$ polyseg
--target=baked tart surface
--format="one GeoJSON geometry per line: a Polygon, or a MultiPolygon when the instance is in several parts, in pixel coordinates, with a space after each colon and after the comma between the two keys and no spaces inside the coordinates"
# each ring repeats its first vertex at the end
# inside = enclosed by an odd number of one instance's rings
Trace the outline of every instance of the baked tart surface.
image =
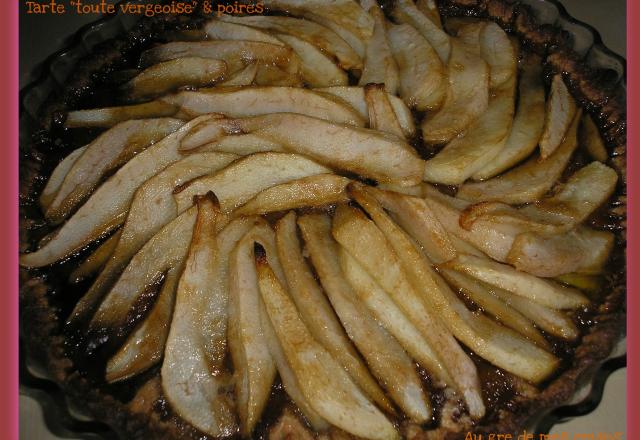
{"type": "Polygon", "coordinates": [[[516,433],[542,413],[568,399],[607,355],[623,329],[625,282],[625,118],[622,94],[574,53],[563,31],[537,23],[528,7],[501,1],[417,1],[375,2],[269,0],[266,14],[148,18],[126,35],[102,45],[78,65],[75,77],[42,111],[41,127],[23,153],[21,164],[21,336],[32,356],[45,366],[68,395],[125,438],[464,438],[467,433],[516,433]]]}

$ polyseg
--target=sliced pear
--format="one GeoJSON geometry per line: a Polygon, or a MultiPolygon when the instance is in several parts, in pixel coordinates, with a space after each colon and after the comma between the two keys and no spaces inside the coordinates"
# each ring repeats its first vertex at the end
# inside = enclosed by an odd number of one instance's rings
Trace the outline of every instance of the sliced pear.
{"type": "Polygon", "coordinates": [[[56,167],[47,181],[47,183],[39,198],[40,205],[45,211],[49,207],[63,183],[66,176],[80,156],[81,156],[89,145],[86,145],[75,150],[65,157],[56,167]]]}
{"type": "Polygon", "coordinates": [[[180,216],[164,227],[145,244],[131,260],[116,283],[103,300],[90,323],[90,330],[92,334],[101,335],[119,335],[126,324],[128,317],[136,303],[149,287],[172,267],[176,267],[182,263],[187,254],[198,210],[194,207],[180,216]]]}
{"type": "Polygon", "coordinates": [[[347,178],[330,174],[319,174],[283,183],[264,190],[246,203],[234,211],[233,216],[263,214],[307,207],[320,207],[333,204],[347,202],[349,198],[345,190],[346,186],[351,180],[347,178]]]}
{"type": "Polygon", "coordinates": [[[480,42],[480,51],[481,55],[490,66],[490,89],[494,91],[504,85],[511,81],[515,81],[517,74],[517,61],[518,55],[514,45],[504,30],[497,24],[489,21],[483,23],[479,36],[480,42]]]}
{"type": "Polygon", "coordinates": [[[148,315],[135,329],[115,355],[108,360],[106,367],[105,380],[110,383],[126,380],[149,369],[160,361],[163,356],[173,314],[177,287],[183,267],[171,268],[166,274],[156,302],[148,315]]]}
{"type": "Polygon", "coordinates": [[[519,84],[519,100],[518,107],[509,136],[502,151],[490,162],[473,175],[474,180],[484,180],[498,175],[523,160],[533,152],[538,144],[544,125],[545,97],[542,79],[542,68],[533,62],[528,62],[522,72],[519,84]]]}
{"type": "Polygon", "coordinates": [[[254,81],[257,86],[271,86],[292,87],[296,87],[300,88],[304,86],[303,79],[299,67],[293,71],[287,71],[277,66],[269,65],[259,65],[256,75],[255,81],[254,81]]]}
{"type": "Polygon", "coordinates": [[[349,254],[355,258],[392,298],[396,304],[429,343],[450,376],[454,381],[453,385],[463,396],[473,417],[481,417],[485,411],[477,371],[473,363],[439,318],[428,309],[423,296],[409,281],[406,271],[392,246],[378,228],[359,210],[340,205],[334,217],[333,235],[349,254]]]}
{"type": "Polygon", "coordinates": [[[565,136],[574,136],[568,132],[576,116],[577,108],[575,101],[568,89],[561,75],[558,74],[553,77],[546,110],[545,124],[543,132],[539,142],[540,148],[540,155],[542,159],[547,159],[555,151],[559,148],[562,143],[565,136]]]}
{"type": "Polygon", "coordinates": [[[197,87],[195,88],[210,86],[221,80],[227,73],[227,66],[224,61],[197,57],[186,57],[158,63],[144,70],[122,87],[123,92],[129,99],[136,100],[162,95],[184,86],[197,87]]]}
{"type": "Polygon", "coordinates": [[[418,197],[422,196],[422,184],[418,184],[411,186],[406,186],[404,187],[399,185],[386,183],[388,184],[381,183],[383,184],[377,184],[376,188],[387,191],[418,197]]]}
{"type": "Polygon", "coordinates": [[[208,38],[214,40],[229,40],[252,41],[268,43],[282,46],[283,44],[279,39],[267,32],[237,23],[235,23],[219,20],[210,20],[204,25],[203,29],[208,38]]]}
{"type": "Polygon", "coordinates": [[[444,66],[435,51],[416,29],[407,24],[391,26],[387,31],[390,49],[398,66],[400,79],[399,94],[408,106],[421,111],[438,109],[445,98],[446,90],[446,80],[444,66]]]}
{"type": "Polygon", "coordinates": [[[33,253],[21,255],[20,264],[29,267],[41,267],[55,262],[74,252],[99,237],[114,226],[122,223],[131,203],[136,189],[145,181],[170,164],[177,161],[182,157],[178,151],[180,141],[190,129],[202,122],[212,118],[212,116],[203,116],[193,120],[159,142],[149,147],[124,165],[92,195],[88,201],[66,222],[46,245],[33,253]]]}
{"type": "Polygon", "coordinates": [[[185,153],[223,152],[236,154],[242,156],[263,152],[283,152],[284,148],[279,144],[252,134],[239,135],[223,137],[211,142],[205,140],[194,138],[185,139],[181,147],[185,153]],[[192,147],[202,142],[206,142],[196,147],[192,147]]]}
{"type": "Polygon", "coordinates": [[[614,245],[615,237],[610,231],[599,231],[584,227],[579,228],[562,234],[547,234],[531,232],[525,232],[516,236],[506,261],[517,269],[542,277],[553,277],[574,272],[600,273],[607,262],[614,245]]]}
{"type": "Polygon", "coordinates": [[[391,182],[410,186],[420,182],[422,176],[423,162],[409,144],[394,137],[374,130],[358,128],[297,114],[280,113],[251,118],[231,120],[229,130],[252,133],[283,145],[286,150],[308,156],[331,167],[351,172],[383,182],[391,182]]]}
{"type": "Polygon", "coordinates": [[[218,87],[243,87],[251,85],[254,81],[256,77],[258,69],[258,62],[252,62],[243,68],[231,74],[228,78],[221,82],[216,85],[218,87]]]}
{"type": "Polygon", "coordinates": [[[388,98],[388,94],[385,91],[385,86],[381,84],[369,84],[365,86],[365,101],[366,99],[369,115],[369,127],[373,129],[385,132],[404,140],[404,134],[388,98]]]}
{"type": "Polygon", "coordinates": [[[218,197],[223,211],[229,212],[248,201],[263,190],[275,185],[309,176],[329,173],[328,169],[304,157],[298,155],[282,153],[257,153],[238,160],[219,172],[193,180],[174,194],[179,213],[191,206],[193,196],[213,191],[218,197]]]}
{"type": "Polygon", "coordinates": [[[397,341],[375,321],[364,304],[359,301],[354,291],[344,277],[338,261],[338,246],[331,236],[331,221],[327,215],[318,214],[303,216],[299,222],[312,261],[331,303],[347,333],[367,362],[373,373],[383,385],[396,404],[412,419],[419,422],[427,420],[431,414],[431,409],[422,389],[419,378],[411,361],[397,341]]]}
{"type": "Polygon", "coordinates": [[[425,38],[437,53],[443,63],[448,63],[451,50],[451,39],[432,18],[426,15],[414,4],[413,0],[399,0],[394,3],[394,8],[392,13],[395,19],[401,23],[405,23],[410,25],[419,31],[421,35],[425,38]]]}
{"type": "Polygon", "coordinates": [[[291,87],[246,87],[244,88],[216,88],[201,92],[183,92],[162,99],[180,107],[181,111],[195,116],[208,113],[221,113],[229,117],[243,117],[274,113],[299,113],[335,122],[360,126],[364,126],[364,121],[354,109],[334,98],[307,89],[291,87]]]}
{"type": "MultiPolygon", "coordinates": [[[[296,218],[295,213],[290,213],[276,224],[278,252],[285,271],[291,297],[296,305],[300,316],[311,333],[315,338],[349,374],[355,383],[379,405],[388,412],[393,412],[393,408],[376,382],[369,372],[352,344],[345,333],[331,306],[304,260],[297,235],[296,218]]],[[[309,220],[303,216],[300,220],[301,227],[309,226],[309,220]]],[[[303,235],[310,230],[302,228],[303,235]]],[[[340,279],[334,282],[339,283],[340,279]]]]}
{"type": "Polygon", "coordinates": [[[165,225],[177,217],[179,213],[172,195],[173,189],[192,179],[223,168],[238,157],[222,153],[204,153],[187,157],[169,166],[148,180],[136,191],[117,245],[104,268],[83,297],[78,301],[70,318],[70,322],[76,322],[86,317],[94,311],[95,307],[115,281],[130,260],[142,247],[145,243],[165,225]]]}
{"type": "Polygon", "coordinates": [[[362,86],[369,84],[383,84],[390,94],[396,95],[400,81],[400,76],[398,66],[391,52],[387,33],[386,20],[382,11],[377,4],[369,10],[369,14],[373,17],[374,23],[373,34],[366,44],[363,70],[358,84],[362,86]]]}
{"type": "Polygon", "coordinates": [[[553,154],[543,161],[536,155],[523,164],[501,175],[483,182],[473,183],[467,183],[461,186],[457,194],[462,199],[474,201],[500,201],[511,204],[517,204],[531,202],[538,200],[557,182],[568,163],[577,146],[577,139],[576,135],[579,118],[576,117],[559,148],[553,154]]]}
{"type": "Polygon", "coordinates": [[[313,337],[301,319],[292,301],[269,266],[264,250],[259,248],[256,254],[256,264],[260,291],[269,317],[284,353],[297,379],[304,396],[315,411],[330,423],[354,435],[374,439],[398,439],[399,435],[393,426],[384,416],[364,395],[338,363],[333,358],[313,337]]]}
{"type": "Polygon", "coordinates": [[[282,16],[270,16],[262,15],[244,16],[222,15],[219,20],[228,22],[241,24],[262,29],[267,29],[282,34],[289,34],[297,37],[317,46],[319,49],[335,58],[341,67],[348,70],[354,69],[359,70],[362,68],[362,59],[338,34],[326,27],[314,22],[315,21],[282,16]]]}
{"type": "Polygon", "coordinates": [[[136,120],[120,123],[101,135],[87,146],[83,154],[78,158],[65,177],[63,182],[49,206],[45,214],[50,221],[58,223],[68,216],[74,209],[88,197],[111,167],[126,150],[141,151],[179,129],[185,123],[179,120],[170,118],[162,118],[160,119],[136,120]]]}
{"type": "Polygon", "coordinates": [[[430,345],[385,291],[350,254],[342,246],[339,250],[340,264],[346,278],[359,298],[371,311],[376,318],[398,341],[409,354],[426,370],[431,374],[434,379],[442,384],[450,384],[454,383],[430,345]]]}
{"type": "Polygon", "coordinates": [[[421,124],[423,139],[427,144],[443,144],[451,140],[484,112],[488,106],[489,96],[489,68],[486,62],[467,45],[457,40],[452,40],[452,47],[447,69],[448,84],[447,92],[441,107],[437,112],[428,114],[421,124]]]}
{"type": "Polygon", "coordinates": [[[550,348],[549,344],[535,327],[531,321],[519,312],[493,294],[491,290],[478,280],[456,271],[449,269],[441,268],[439,272],[451,285],[459,289],[487,313],[506,326],[520,333],[537,344],[539,346],[546,349],[550,348]]]}
{"type": "Polygon", "coordinates": [[[394,220],[420,245],[431,261],[439,263],[455,258],[456,250],[450,239],[449,235],[432,211],[425,200],[418,197],[403,195],[395,192],[375,190],[371,192],[374,196],[391,215],[394,220]]]}
{"type": "Polygon", "coordinates": [[[441,29],[443,28],[441,19],[436,0],[416,0],[416,7],[428,18],[438,27],[441,29]]]}
{"type": "Polygon", "coordinates": [[[215,230],[219,228],[216,224],[224,218],[212,193],[197,199],[197,217],[188,256],[177,289],[175,310],[164,354],[164,359],[161,372],[163,393],[174,411],[191,424],[205,433],[214,436],[228,436],[237,431],[233,402],[227,395],[230,377],[224,370],[224,360],[220,359],[212,364],[205,351],[205,340],[212,336],[202,331],[209,326],[209,319],[225,319],[226,316],[208,316],[206,306],[216,292],[212,287],[215,283],[217,274],[212,264],[218,257],[218,251],[215,230]]]}
{"type": "Polygon", "coordinates": [[[255,61],[261,64],[272,64],[278,66],[287,66],[295,56],[291,48],[276,44],[252,41],[220,40],[216,41],[186,42],[172,42],[153,47],[142,53],[140,63],[143,67],[161,62],[188,57],[195,57],[215,59],[223,61],[227,64],[228,71],[236,71],[248,64],[255,61]]]}
{"type": "MultiPolygon", "coordinates": [[[[352,106],[365,120],[369,118],[369,111],[364,92],[364,88],[360,87],[339,86],[335,87],[314,89],[316,91],[330,94],[343,100],[352,106]]],[[[412,113],[403,101],[396,96],[389,94],[387,96],[403,131],[406,137],[412,137],[415,133],[415,126],[412,113]]]]}
{"type": "Polygon", "coordinates": [[[317,47],[310,43],[293,35],[283,34],[276,34],[276,36],[294,50],[302,62],[301,67],[302,77],[307,84],[312,87],[322,87],[348,85],[348,78],[346,72],[339,67],[332,59],[320,51],[317,47]]]}
{"type": "MultiPolygon", "coordinates": [[[[431,269],[430,262],[413,241],[387,216],[382,208],[373,197],[368,194],[365,188],[352,185],[349,191],[359,204],[363,206],[393,248],[408,276],[408,280],[416,291],[420,293],[427,307],[434,316],[439,316],[450,332],[458,339],[477,354],[492,363],[518,376],[537,383],[548,377],[558,365],[558,360],[552,355],[531,344],[515,333],[482,316],[471,313],[464,304],[451,290],[440,276],[431,269]]],[[[470,404],[470,413],[474,418],[483,415],[473,410],[470,404]]]]}
{"type": "Polygon", "coordinates": [[[117,246],[122,230],[121,228],[106,240],[81,263],[77,268],[73,270],[69,277],[70,282],[77,283],[91,276],[100,270],[107,262],[113,253],[117,246]]]}
{"type": "Polygon", "coordinates": [[[65,127],[71,128],[84,127],[111,127],[119,123],[132,120],[151,118],[171,117],[176,115],[179,110],[176,106],[160,101],[151,101],[146,103],[126,106],[121,106],[93,109],[71,111],[67,115],[65,122],[65,127]]]}
{"type": "Polygon", "coordinates": [[[483,221],[486,225],[491,223],[500,227],[510,225],[515,227],[519,230],[540,232],[552,234],[557,233],[562,233],[572,229],[575,225],[571,223],[558,222],[552,215],[538,210],[534,206],[518,209],[514,208],[510,205],[499,202],[481,202],[476,204],[470,205],[462,212],[459,219],[459,223],[462,228],[469,231],[473,230],[473,225],[478,221],[483,221]]]}
{"type": "Polygon", "coordinates": [[[606,146],[598,128],[590,115],[585,113],[582,118],[580,130],[580,137],[581,143],[586,149],[589,154],[593,159],[605,163],[609,157],[606,146]]]}
{"type": "Polygon", "coordinates": [[[490,284],[549,307],[561,309],[579,308],[589,304],[589,300],[577,290],[563,286],[552,281],[539,278],[533,275],[519,271],[510,266],[479,257],[466,254],[459,254],[456,258],[443,264],[444,267],[460,271],[490,284]]]}
{"type": "Polygon", "coordinates": [[[267,9],[285,11],[293,15],[298,15],[323,25],[331,29],[347,42],[360,57],[364,57],[366,43],[372,35],[374,25],[373,20],[354,0],[339,0],[332,2],[331,7],[327,7],[326,3],[321,0],[268,0],[264,2],[267,9]]]}

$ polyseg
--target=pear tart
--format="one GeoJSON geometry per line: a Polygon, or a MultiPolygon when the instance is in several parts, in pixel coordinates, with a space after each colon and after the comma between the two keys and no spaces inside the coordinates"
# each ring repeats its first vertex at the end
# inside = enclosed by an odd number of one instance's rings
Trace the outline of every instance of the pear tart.
{"type": "Polygon", "coordinates": [[[624,101],[575,55],[561,30],[537,24],[528,7],[503,1],[433,0],[360,1],[268,0],[266,14],[155,18],[101,47],[79,64],[76,76],[42,112],[42,129],[22,159],[21,299],[22,337],[33,357],[40,360],[70,397],[125,438],[456,439],[468,433],[515,432],[571,396],[578,384],[589,377],[620,336],[624,313],[625,246],[624,101]]]}

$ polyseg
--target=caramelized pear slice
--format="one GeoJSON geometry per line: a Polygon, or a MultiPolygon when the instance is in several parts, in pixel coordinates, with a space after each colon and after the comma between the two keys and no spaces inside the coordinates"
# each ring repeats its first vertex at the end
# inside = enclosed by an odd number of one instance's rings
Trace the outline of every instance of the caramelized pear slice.
{"type": "MultiPolygon", "coordinates": [[[[365,120],[369,118],[369,111],[367,102],[365,98],[364,88],[351,86],[337,86],[333,87],[315,89],[315,91],[329,94],[337,97],[351,105],[365,120]]],[[[414,136],[416,131],[412,113],[404,102],[396,96],[389,94],[387,96],[403,131],[404,135],[408,138],[414,136]]]]}
{"type": "Polygon", "coordinates": [[[542,70],[538,64],[534,65],[534,61],[530,61],[525,66],[520,77],[519,88],[519,100],[518,107],[509,136],[502,151],[490,162],[473,175],[474,180],[485,180],[495,176],[507,170],[529,156],[537,146],[544,126],[545,96],[542,80],[542,70]]]}
{"type": "MultiPolygon", "coordinates": [[[[394,412],[384,394],[369,372],[345,333],[328,300],[314,278],[302,254],[297,234],[295,213],[290,213],[278,222],[276,226],[276,236],[278,247],[278,251],[286,276],[290,295],[295,304],[302,319],[312,335],[350,375],[354,382],[386,411],[394,412]]],[[[301,217],[301,225],[305,225],[306,217],[301,217]]]]}
{"type": "Polygon", "coordinates": [[[579,308],[589,304],[589,300],[577,290],[563,286],[550,280],[542,279],[530,274],[519,271],[508,265],[498,263],[488,259],[466,254],[459,254],[456,258],[443,264],[444,267],[460,271],[490,284],[549,307],[561,309],[570,309],[579,308]]]}
{"type": "Polygon", "coordinates": [[[192,179],[223,168],[234,160],[237,156],[221,153],[204,153],[187,157],[169,166],[145,182],[136,192],[116,247],[103,270],[93,283],[88,291],[76,305],[69,319],[70,322],[78,322],[94,311],[95,307],[115,281],[132,257],[147,241],[165,225],[174,219],[179,214],[171,192],[178,186],[192,179]]]}
{"type": "Polygon", "coordinates": [[[223,137],[212,142],[207,142],[208,141],[200,136],[187,139],[182,146],[184,153],[225,152],[245,156],[257,153],[266,152],[284,152],[283,147],[276,143],[252,134],[245,134],[241,135],[223,137]],[[194,147],[193,146],[202,142],[206,142],[200,146],[194,147]]]}
{"type": "Polygon", "coordinates": [[[574,99],[568,89],[561,75],[554,75],[552,82],[546,109],[545,126],[539,142],[541,159],[546,159],[555,152],[559,148],[568,132],[572,123],[576,117],[577,107],[574,99]]]}
{"type": "Polygon", "coordinates": [[[86,127],[111,127],[119,123],[134,120],[150,118],[154,118],[171,117],[176,116],[179,110],[175,105],[157,100],[141,104],[92,109],[78,110],[69,112],[65,121],[65,127],[71,128],[86,127]]]}
{"type": "MultiPolygon", "coordinates": [[[[338,245],[331,236],[331,220],[325,213],[301,217],[299,223],[313,264],[330,301],[347,333],[367,362],[372,371],[397,405],[414,421],[423,422],[431,417],[431,409],[421,385],[420,380],[410,359],[395,339],[375,321],[366,307],[358,298],[345,278],[340,267],[338,258],[338,245]]],[[[387,411],[391,409],[388,405],[384,406],[369,390],[370,386],[362,388],[387,411]]]]}
{"type": "Polygon", "coordinates": [[[394,3],[394,8],[392,13],[395,19],[401,23],[405,23],[410,25],[419,31],[421,35],[425,38],[437,53],[441,61],[445,63],[449,61],[451,49],[451,38],[442,30],[440,26],[433,21],[431,17],[425,14],[414,4],[413,0],[399,0],[394,3]]]}
{"type": "Polygon", "coordinates": [[[155,303],[149,314],[134,330],[123,345],[114,356],[110,358],[106,366],[105,378],[107,382],[112,383],[125,380],[147,370],[159,362],[163,356],[173,314],[177,287],[183,265],[169,270],[165,276],[163,283],[155,303]]]}
{"type": "Polygon", "coordinates": [[[424,142],[428,144],[444,144],[451,140],[486,110],[489,100],[489,68],[486,62],[468,45],[458,40],[452,40],[452,47],[447,69],[448,85],[446,95],[440,109],[433,113],[428,114],[422,122],[421,127],[424,142]]]}
{"type": "Polygon", "coordinates": [[[286,34],[276,34],[277,37],[293,49],[301,61],[301,73],[305,83],[312,87],[324,87],[346,85],[348,84],[348,78],[346,72],[339,67],[332,59],[311,43],[292,35],[286,34]]]}
{"type": "Polygon", "coordinates": [[[419,11],[420,11],[435,24],[438,28],[442,29],[443,28],[441,19],[436,0],[416,0],[415,4],[419,11]]]}
{"type": "Polygon", "coordinates": [[[264,190],[246,203],[234,211],[233,216],[245,215],[266,214],[272,212],[283,211],[308,207],[314,208],[339,203],[347,202],[349,198],[346,193],[345,188],[351,179],[331,174],[319,174],[283,183],[264,190]]]}
{"type": "Polygon", "coordinates": [[[270,86],[291,87],[302,88],[304,85],[300,70],[299,59],[295,56],[298,61],[298,65],[295,69],[291,68],[286,70],[277,66],[269,65],[259,65],[254,83],[258,86],[270,86]]]}
{"type": "Polygon", "coordinates": [[[395,136],[401,139],[405,138],[402,128],[394,112],[387,93],[385,91],[385,86],[381,84],[369,84],[364,87],[365,91],[365,102],[366,100],[369,116],[369,127],[373,129],[385,132],[395,136]]]}
{"type": "Polygon", "coordinates": [[[339,252],[340,265],[346,278],[359,298],[371,311],[375,317],[398,341],[412,358],[416,360],[421,366],[431,374],[434,379],[442,384],[450,384],[454,383],[430,345],[385,291],[350,254],[340,247],[339,252]]]}
{"type": "Polygon", "coordinates": [[[205,24],[203,29],[208,38],[214,40],[229,40],[252,41],[268,43],[276,45],[283,46],[283,43],[279,39],[267,32],[237,23],[235,23],[219,20],[210,20],[205,24]]]}
{"type": "Polygon", "coordinates": [[[94,251],[76,268],[72,272],[69,277],[69,281],[72,283],[77,283],[91,276],[97,272],[107,263],[117,246],[122,230],[120,229],[98,246],[98,248],[94,251]]]}
{"type": "Polygon", "coordinates": [[[354,435],[374,439],[398,439],[399,435],[393,426],[376,407],[372,404],[352,381],[347,373],[321,345],[313,337],[301,319],[292,301],[268,264],[263,247],[258,247],[256,254],[256,265],[260,290],[269,318],[286,357],[297,379],[303,394],[314,410],[330,423],[354,435]]]}
{"type": "Polygon", "coordinates": [[[362,58],[337,34],[328,28],[310,20],[281,16],[270,16],[262,15],[244,16],[222,15],[218,20],[234,23],[242,24],[257,28],[270,30],[282,34],[290,34],[317,46],[320,50],[336,59],[340,67],[347,70],[355,69],[359,71],[362,67],[362,58]]]}
{"type": "Polygon", "coordinates": [[[174,194],[179,213],[191,206],[193,196],[211,191],[217,195],[224,212],[229,212],[248,201],[265,189],[283,183],[309,176],[330,173],[328,169],[302,156],[284,153],[258,153],[240,159],[218,172],[193,180],[174,194]]]}
{"type": "Polygon", "coordinates": [[[87,202],[57,231],[55,235],[45,246],[34,252],[22,255],[19,264],[29,267],[42,267],[53,263],[69,255],[99,237],[115,225],[121,224],[128,210],[136,190],[144,182],[164,168],[182,157],[178,151],[180,141],[192,127],[201,122],[216,117],[208,115],[195,119],[159,142],[149,147],[129,161],[93,193],[87,202]]]}
{"type": "Polygon", "coordinates": [[[137,100],[166,94],[179,88],[187,86],[196,88],[210,86],[221,80],[227,73],[227,64],[223,61],[214,59],[195,57],[185,57],[158,63],[144,70],[129,82],[122,86],[122,90],[126,97],[132,100],[137,100]]]}
{"type": "Polygon", "coordinates": [[[212,193],[196,199],[197,217],[183,273],[178,284],[174,312],[164,354],[164,359],[161,372],[163,393],[174,411],[193,426],[207,434],[214,436],[229,436],[237,430],[233,404],[227,393],[231,378],[224,370],[224,358],[212,363],[206,354],[206,342],[212,335],[206,332],[210,325],[210,319],[225,319],[227,316],[211,316],[207,314],[207,306],[213,299],[217,274],[214,269],[219,250],[217,244],[215,230],[219,229],[218,222],[226,220],[221,213],[214,195],[212,193]]]}
{"type": "Polygon", "coordinates": [[[543,160],[536,155],[523,164],[501,175],[483,182],[467,183],[461,186],[457,194],[459,198],[472,201],[499,201],[510,204],[517,204],[537,201],[555,184],[562,174],[577,146],[577,130],[579,119],[577,115],[561,144],[552,155],[543,160]]]}
{"type": "Polygon", "coordinates": [[[368,84],[383,84],[390,94],[395,95],[398,89],[400,81],[398,66],[391,52],[387,33],[386,20],[383,13],[377,4],[367,11],[373,17],[374,23],[373,34],[366,45],[363,70],[359,81],[359,85],[364,86],[368,84]]]}
{"type": "Polygon", "coordinates": [[[87,198],[105,175],[118,160],[120,156],[128,150],[139,152],[179,129],[185,122],[176,119],[168,118],[137,120],[120,123],[102,134],[87,146],[83,154],[75,162],[65,177],[63,182],[45,213],[46,217],[54,223],[58,223],[65,219],[73,210],[87,198]]]}
{"type": "Polygon", "coordinates": [[[258,70],[258,62],[252,62],[243,68],[233,73],[227,78],[223,81],[217,84],[216,87],[243,87],[247,86],[252,85],[256,77],[258,70]]]}
{"type": "Polygon", "coordinates": [[[586,149],[589,154],[593,159],[605,163],[609,157],[604,140],[601,135],[598,128],[590,115],[585,113],[582,118],[580,129],[580,139],[581,143],[586,149]]]}
{"type": "Polygon", "coordinates": [[[392,246],[381,231],[359,210],[340,205],[334,218],[333,235],[349,254],[354,257],[387,293],[428,342],[455,383],[451,383],[462,395],[467,403],[470,413],[475,417],[481,417],[485,411],[476,367],[451,334],[439,317],[430,311],[423,296],[410,282],[406,271],[392,246]]]}
{"type": "Polygon", "coordinates": [[[204,91],[194,92],[184,92],[163,98],[163,100],[179,107],[182,112],[193,115],[199,115],[209,113],[221,113],[227,116],[236,118],[275,113],[298,113],[339,123],[343,123],[358,126],[364,126],[364,120],[354,109],[337,99],[308,89],[293,87],[266,87],[222,88],[215,88],[204,91]]]}
{"type": "Polygon", "coordinates": [[[446,94],[446,81],[444,65],[430,44],[422,36],[418,31],[408,24],[390,26],[387,32],[390,48],[399,70],[399,94],[408,106],[421,111],[437,109],[441,106],[446,94]]]}
{"type": "Polygon", "coordinates": [[[63,183],[66,176],[80,156],[82,155],[88,146],[88,145],[76,149],[64,158],[56,167],[47,181],[47,183],[39,198],[40,205],[45,212],[52,202],[63,183]]]}

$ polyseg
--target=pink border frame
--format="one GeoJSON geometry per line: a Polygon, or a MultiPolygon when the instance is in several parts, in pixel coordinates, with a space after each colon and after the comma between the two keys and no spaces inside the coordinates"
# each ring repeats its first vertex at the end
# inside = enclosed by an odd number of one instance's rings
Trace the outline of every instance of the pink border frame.
{"type": "Polygon", "coordinates": [[[0,173],[0,183],[3,211],[0,217],[0,248],[4,254],[0,264],[0,280],[4,281],[3,291],[0,292],[0,310],[5,316],[0,317],[0,353],[4,354],[0,366],[0,389],[2,399],[0,409],[0,431],[4,439],[18,439],[18,277],[17,273],[18,263],[18,141],[18,95],[19,91],[18,78],[18,0],[2,0],[0,8],[0,43],[3,47],[2,53],[8,58],[0,70],[0,95],[2,99],[2,106],[0,116],[1,132],[4,138],[1,149],[2,159],[0,163],[3,169],[0,173]]]}
{"type": "MultiPolygon", "coordinates": [[[[0,72],[0,94],[3,104],[0,115],[1,132],[5,141],[0,150],[2,171],[0,175],[1,200],[5,210],[0,219],[0,248],[4,254],[0,267],[0,279],[7,280],[4,291],[0,293],[0,309],[5,315],[0,320],[0,352],[4,355],[0,365],[0,431],[2,439],[18,439],[18,316],[18,233],[18,81],[19,51],[18,28],[18,5],[20,0],[0,0],[0,43],[9,59],[0,72]]],[[[640,142],[638,135],[638,117],[640,97],[637,78],[640,74],[639,48],[640,44],[640,30],[634,27],[640,14],[640,3],[636,0],[627,0],[628,104],[628,235],[627,268],[635,268],[639,261],[638,234],[640,211],[635,199],[638,189],[640,170],[634,146],[640,142]]],[[[627,381],[627,432],[625,438],[631,440],[640,439],[640,419],[634,416],[640,409],[640,353],[638,349],[638,341],[640,337],[640,299],[638,270],[628,270],[627,330],[628,358],[627,381]]]]}

